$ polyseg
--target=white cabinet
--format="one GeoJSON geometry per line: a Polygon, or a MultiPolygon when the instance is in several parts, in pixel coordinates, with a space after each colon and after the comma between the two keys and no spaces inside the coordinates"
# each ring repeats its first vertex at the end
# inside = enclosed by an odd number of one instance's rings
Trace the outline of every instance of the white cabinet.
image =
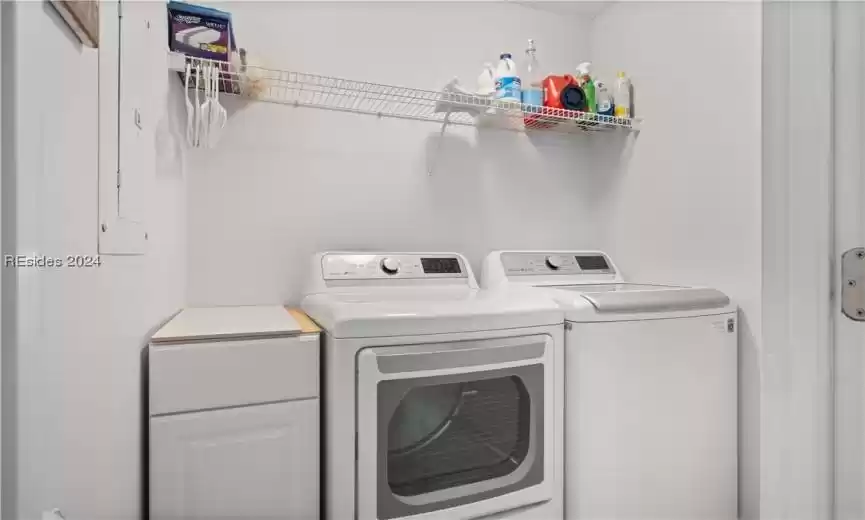
{"type": "Polygon", "coordinates": [[[157,417],[151,419],[150,440],[155,449],[151,454],[151,518],[162,520],[236,518],[251,519],[318,519],[319,497],[319,410],[317,398],[279,403],[157,417]]]}
{"type": "Polygon", "coordinates": [[[148,351],[149,397],[149,507],[151,520],[209,520],[218,519],[273,520],[313,520],[319,518],[319,329],[302,313],[277,307],[224,307],[211,309],[185,309],[153,335],[148,351]]]}

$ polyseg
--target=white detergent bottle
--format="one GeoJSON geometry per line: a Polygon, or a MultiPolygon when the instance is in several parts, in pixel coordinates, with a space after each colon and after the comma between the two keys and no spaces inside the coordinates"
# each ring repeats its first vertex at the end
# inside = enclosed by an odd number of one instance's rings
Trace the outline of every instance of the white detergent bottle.
{"type": "Polygon", "coordinates": [[[496,92],[496,73],[492,63],[487,62],[477,80],[477,94],[483,96],[493,96],[496,92]]]}
{"type": "Polygon", "coordinates": [[[504,101],[520,103],[521,99],[521,81],[515,64],[510,53],[502,53],[496,71],[496,99],[500,101],[504,101]]]}

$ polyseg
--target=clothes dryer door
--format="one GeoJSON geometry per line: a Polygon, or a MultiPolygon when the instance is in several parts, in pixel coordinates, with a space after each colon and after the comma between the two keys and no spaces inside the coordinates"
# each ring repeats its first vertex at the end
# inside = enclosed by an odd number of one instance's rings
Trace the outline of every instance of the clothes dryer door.
{"type": "Polygon", "coordinates": [[[359,504],[374,498],[367,506],[373,517],[382,520],[452,509],[544,484],[544,433],[553,426],[545,410],[545,379],[552,378],[552,369],[545,364],[552,351],[552,343],[546,335],[528,337],[366,349],[359,354],[358,429],[358,482],[375,482],[372,495],[359,492],[359,504]]]}

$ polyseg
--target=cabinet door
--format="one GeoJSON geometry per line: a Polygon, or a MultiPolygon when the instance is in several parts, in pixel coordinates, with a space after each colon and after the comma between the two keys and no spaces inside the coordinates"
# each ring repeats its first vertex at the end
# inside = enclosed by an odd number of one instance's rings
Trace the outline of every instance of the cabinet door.
{"type": "Polygon", "coordinates": [[[315,399],[240,408],[173,415],[152,418],[150,425],[150,496],[151,516],[153,520],[239,518],[250,520],[279,519],[309,520],[319,518],[319,401],[315,399]]]}

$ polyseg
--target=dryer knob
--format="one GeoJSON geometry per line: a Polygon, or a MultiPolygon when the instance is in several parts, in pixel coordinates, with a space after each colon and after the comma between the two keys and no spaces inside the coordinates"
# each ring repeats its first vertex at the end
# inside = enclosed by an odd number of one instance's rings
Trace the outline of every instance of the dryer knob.
{"type": "Polygon", "coordinates": [[[561,258],[557,256],[547,256],[545,260],[546,265],[551,269],[556,270],[560,268],[562,264],[561,258]]]}
{"type": "Polygon", "coordinates": [[[399,269],[399,264],[398,260],[391,258],[383,258],[380,264],[382,271],[388,274],[392,275],[398,273],[399,269]]]}

